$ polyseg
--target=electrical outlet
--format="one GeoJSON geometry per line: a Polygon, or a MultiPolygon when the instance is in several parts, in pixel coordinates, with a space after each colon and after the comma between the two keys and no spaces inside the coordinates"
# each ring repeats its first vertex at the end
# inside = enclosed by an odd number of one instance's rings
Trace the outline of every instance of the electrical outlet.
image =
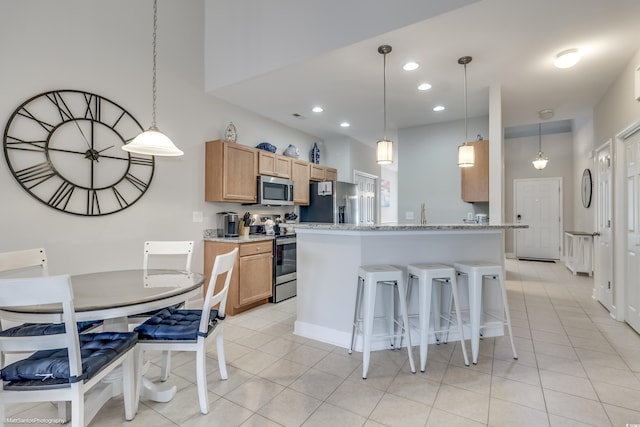
{"type": "Polygon", "coordinates": [[[405,214],[405,219],[408,220],[413,220],[414,218],[414,212],[412,211],[407,211],[405,214]]]}
{"type": "Polygon", "coordinates": [[[195,223],[199,223],[203,222],[203,212],[201,211],[194,211],[193,214],[193,222],[195,223]]]}

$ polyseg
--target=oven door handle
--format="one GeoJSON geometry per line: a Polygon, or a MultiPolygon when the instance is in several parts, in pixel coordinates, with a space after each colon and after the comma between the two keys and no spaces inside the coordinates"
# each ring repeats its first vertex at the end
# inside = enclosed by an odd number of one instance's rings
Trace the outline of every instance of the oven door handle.
{"type": "Polygon", "coordinates": [[[277,238],[276,241],[275,239],[276,245],[282,245],[287,244],[296,243],[296,238],[294,237],[290,237],[286,238],[277,238]]]}

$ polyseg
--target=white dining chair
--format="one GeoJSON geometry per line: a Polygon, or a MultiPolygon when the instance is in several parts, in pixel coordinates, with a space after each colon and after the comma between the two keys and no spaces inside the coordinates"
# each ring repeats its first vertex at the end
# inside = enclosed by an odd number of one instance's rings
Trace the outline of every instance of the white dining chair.
{"type": "MultiPolygon", "coordinates": [[[[47,256],[44,248],[35,248],[23,250],[0,253],[0,277],[23,277],[36,275],[41,276],[46,276],[49,274],[47,256]]],[[[41,323],[25,323],[5,329],[1,319],[2,315],[2,311],[0,311],[0,336],[13,336],[17,335],[28,336],[36,336],[45,335],[54,332],[63,325],[59,324],[41,323]]],[[[92,329],[102,324],[102,321],[87,321],[83,322],[79,322],[77,326],[80,332],[84,332],[92,329]]],[[[0,368],[4,366],[5,362],[5,351],[0,351],[0,368]]]]}
{"type": "MultiPolygon", "coordinates": [[[[156,268],[161,268],[165,269],[171,267],[181,268],[184,261],[184,271],[190,271],[192,260],[194,241],[146,241],[144,244],[143,269],[156,268]]],[[[161,372],[161,381],[166,381],[169,375],[171,363],[171,355],[170,351],[164,351],[161,372]]],[[[130,322],[137,325],[157,313],[157,311],[129,316],[130,322]]],[[[173,309],[177,309],[186,304],[186,301],[168,308],[173,309]]]]}
{"type": "MultiPolygon", "coordinates": [[[[139,340],[136,348],[137,353],[138,375],[142,374],[142,369],[144,352],[148,350],[173,351],[190,351],[196,353],[196,372],[198,393],[201,412],[206,415],[209,411],[208,400],[206,364],[207,342],[216,336],[217,355],[220,375],[223,380],[228,379],[224,350],[223,337],[226,303],[229,285],[238,252],[237,247],[229,253],[217,255],[213,266],[202,310],[163,310],[133,330],[138,333],[139,340]],[[219,290],[214,294],[216,283],[219,290]],[[219,304],[218,309],[212,308],[219,304]]],[[[140,396],[141,377],[138,377],[138,396],[140,396]]]]}
{"type": "Polygon", "coordinates": [[[48,304],[61,306],[63,326],[54,332],[34,339],[29,336],[0,336],[0,351],[34,352],[30,356],[7,365],[1,369],[0,404],[0,425],[5,425],[5,405],[29,402],[68,401],[71,407],[71,427],[83,427],[90,422],[104,402],[99,396],[112,395],[114,390],[105,389],[115,385],[102,383],[102,379],[117,367],[122,366],[122,385],[126,420],[132,420],[135,415],[135,378],[133,353],[138,335],[130,332],[110,332],[78,334],[74,309],[72,283],[69,275],[0,279],[0,307],[11,308],[48,304]]]}

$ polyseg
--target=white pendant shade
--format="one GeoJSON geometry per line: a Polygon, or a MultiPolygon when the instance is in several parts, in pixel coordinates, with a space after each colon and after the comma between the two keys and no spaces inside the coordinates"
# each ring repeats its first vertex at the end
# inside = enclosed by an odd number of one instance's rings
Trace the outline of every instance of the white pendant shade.
{"type": "Polygon", "coordinates": [[[123,146],[122,149],[129,152],[148,155],[159,156],[180,156],[184,154],[180,149],[178,149],[168,137],[156,129],[150,129],[140,134],[129,143],[123,146]]]}
{"type": "Polygon", "coordinates": [[[532,163],[535,169],[540,170],[544,169],[547,165],[549,159],[545,157],[541,151],[539,151],[537,156],[535,160],[532,163]]]}
{"type": "Polygon", "coordinates": [[[389,140],[384,139],[377,142],[376,157],[376,162],[379,164],[389,164],[393,163],[393,142],[389,140]]]}
{"type": "Polygon", "coordinates": [[[474,147],[470,145],[463,144],[458,147],[458,166],[462,168],[468,167],[472,167],[475,162],[475,158],[474,147]]]}

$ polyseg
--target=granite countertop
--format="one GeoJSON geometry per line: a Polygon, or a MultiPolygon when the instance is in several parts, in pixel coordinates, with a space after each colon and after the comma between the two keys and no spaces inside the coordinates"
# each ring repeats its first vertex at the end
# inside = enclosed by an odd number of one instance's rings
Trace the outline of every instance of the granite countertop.
{"type": "MultiPolygon", "coordinates": [[[[257,234],[251,234],[248,236],[231,237],[227,238],[223,237],[217,237],[217,229],[205,229],[203,232],[203,239],[206,241],[227,242],[230,243],[243,243],[263,241],[269,241],[273,240],[276,236],[275,235],[257,234]]],[[[287,235],[295,236],[295,233],[288,233],[286,234],[282,234],[279,236],[289,236],[287,235]]]]}
{"type": "Polygon", "coordinates": [[[530,227],[524,224],[511,224],[507,223],[503,224],[427,224],[423,225],[417,224],[381,224],[367,225],[343,224],[308,223],[300,223],[295,225],[296,230],[331,230],[354,231],[423,231],[446,230],[486,230],[509,229],[522,229],[530,227]]]}

